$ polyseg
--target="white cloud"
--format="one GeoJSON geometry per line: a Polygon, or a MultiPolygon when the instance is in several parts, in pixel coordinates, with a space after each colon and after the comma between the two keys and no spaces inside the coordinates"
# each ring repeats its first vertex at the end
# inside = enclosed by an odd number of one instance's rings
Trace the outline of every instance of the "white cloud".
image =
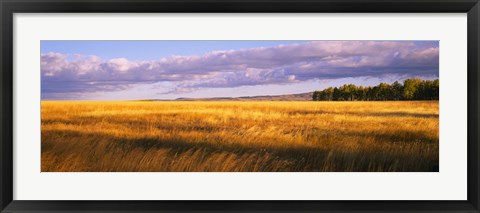
{"type": "Polygon", "coordinates": [[[103,60],[96,56],[76,56],[70,60],[68,55],[57,53],[45,53],[41,55],[42,87],[42,92],[51,93],[60,91],[73,92],[112,91],[125,89],[139,83],[174,82],[172,91],[189,91],[196,88],[205,87],[234,87],[248,85],[282,84],[317,79],[335,79],[349,77],[371,77],[396,74],[401,75],[438,75],[438,65],[439,55],[438,42],[378,41],[313,41],[301,44],[282,45],[274,47],[218,51],[209,52],[202,55],[182,56],[171,56],[151,61],[134,61],[124,58],[116,58],[108,60],[103,60]]]}

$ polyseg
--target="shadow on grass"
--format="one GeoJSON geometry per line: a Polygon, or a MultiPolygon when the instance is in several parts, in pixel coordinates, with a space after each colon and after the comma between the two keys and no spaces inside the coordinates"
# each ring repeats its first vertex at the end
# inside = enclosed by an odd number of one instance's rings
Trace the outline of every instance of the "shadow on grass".
{"type": "Polygon", "coordinates": [[[287,113],[290,115],[319,115],[323,114],[338,115],[348,115],[366,117],[372,116],[375,117],[405,117],[424,118],[438,118],[439,116],[438,114],[420,113],[395,112],[367,112],[369,113],[363,112],[343,112],[321,111],[305,111],[301,110],[303,111],[291,111],[287,113]]]}
{"type": "MultiPolygon", "coordinates": [[[[403,171],[412,172],[416,172],[420,171],[425,172],[434,171],[432,165],[439,162],[432,162],[431,159],[425,159],[424,156],[416,156],[406,152],[395,152],[385,153],[378,149],[344,150],[336,148],[321,146],[292,146],[288,147],[280,146],[266,146],[250,144],[228,143],[206,141],[192,142],[181,139],[164,139],[152,137],[136,138],[125,138],[99,133],[84,133],[77,131],[53,130],[42,131],[42,153],[50,151],[55,151],[55,146],[51,146],[46,138],[53,140],[61,138],[77,139],[78,143],[74,146],[88,146],[92,148],[92,152],[96,152],[95,148],[101,143],[107,144],[104,147],[106,152],[121,149],[125,154],[132,150],[142,150],[146,152],[157,149],[166,149],[170,150],[170,155],[175,156],[194,150],[201,150],[208,154],[223,153],[227,152],[237,154],[235,155],[254,154],[260,156],[268,153],[276,158],[292,162],[291,171],[323,171],[327,163],[334,165],[333,171],[351,171],[364,172],[372,170],[372,164],[380,168],[388,168],[392,165],[400,163],[403,167],[398,167],[403,171]],[[351,168],[353,161],[355,168],[351,168]]],[[[71,153],[76,150],[68,150],[71,153]]]]}

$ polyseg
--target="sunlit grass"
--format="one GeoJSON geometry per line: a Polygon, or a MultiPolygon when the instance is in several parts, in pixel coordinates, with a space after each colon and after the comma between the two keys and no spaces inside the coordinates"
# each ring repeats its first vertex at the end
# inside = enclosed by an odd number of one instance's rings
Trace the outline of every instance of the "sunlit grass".
{"type": "Polygon", "coordinates": [[[279,171],[283,172],[294,171],[304,172],[323,171],[347,172],[354,171],[434,171],[438,168],[439,138],[438,101],[406,102],[245,102],[233,101],[217,102],[211,101],[201,102],[189,101],[167,102],[104,102],[42,101],[42,171],[88,171],[93,172],[106,171],[191,171],[204,172],[211,171],[268,172],[279,171]]]}

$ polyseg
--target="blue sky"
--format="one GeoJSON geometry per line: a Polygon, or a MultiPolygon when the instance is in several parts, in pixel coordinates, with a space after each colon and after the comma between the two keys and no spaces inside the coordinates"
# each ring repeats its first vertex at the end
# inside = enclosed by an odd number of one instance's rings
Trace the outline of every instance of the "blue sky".
{"type": "Polygon", "coordinates": [[[304,43],[306,41],[218,41],[135,41],[100,41],[41,41],[41,52],[46,53],[50,52],[61,53],[72,55],[76,54],[83,55],[95,55],[104,59],[123,58],[127,58],[131,60],[153,60],[172,55],[196,55],[217,50],[236,50],[244,48],[271,47],[284,44],[304,43]]]}
{"type": "Polygon", "coordinates": [[[214,97],[292,94],[306,92],[349,83],[360,85],[375,85],[382,82],[402,81],[407,78],[416,77],[427,79],[438,79],[439,41],[41,41],[42,99],[74,100],[118,100],[163,99],[214,97]]]}

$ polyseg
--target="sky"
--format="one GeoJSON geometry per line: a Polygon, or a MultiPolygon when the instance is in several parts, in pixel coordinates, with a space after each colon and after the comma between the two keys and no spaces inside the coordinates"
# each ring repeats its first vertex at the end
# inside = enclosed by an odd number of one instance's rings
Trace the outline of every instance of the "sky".
{"type": "Polygon", "coordinates": [[[358,85],[371,86],[384,82],[402,81],[408,78],[437,79],[439,75],[439,41],[41,41],[41,66],[42,100],[130,100],[191,98],[230,97],[291,94],[307,92],[350,83],[358,85]]]}

